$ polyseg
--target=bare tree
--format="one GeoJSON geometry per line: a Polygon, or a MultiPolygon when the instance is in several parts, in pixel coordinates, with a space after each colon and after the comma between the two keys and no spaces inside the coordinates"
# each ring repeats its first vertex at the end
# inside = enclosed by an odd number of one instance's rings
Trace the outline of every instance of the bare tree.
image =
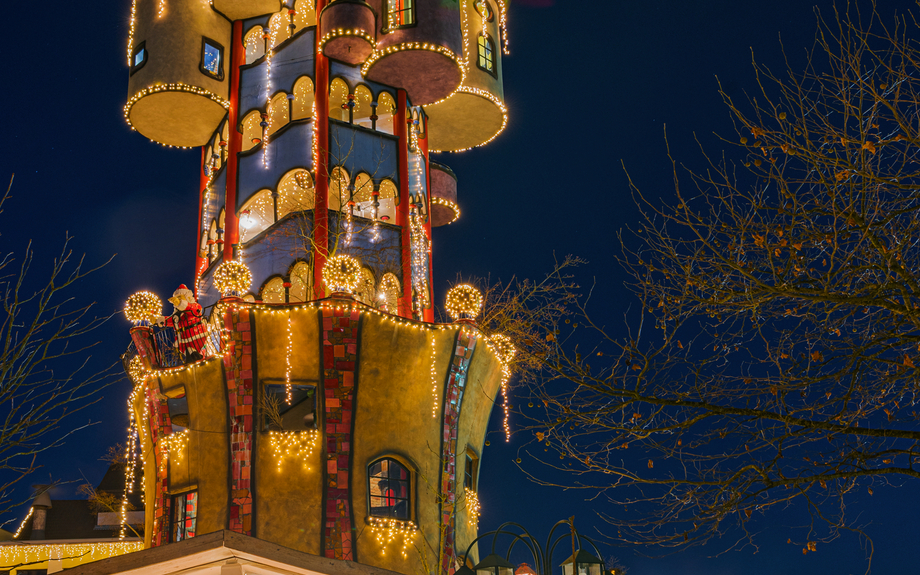
{"type": "MultiPolygon", "coordinates": [[[[0,518],[11,511],[29,496],[17,490],[18,483],[40,467],[36,460],[51,450],[62,445],[66,438],[91,424],[74,422],[73,416],[99,400],[99,391],[114,381],[115,372],[111,367],[93,373],[88,352],[96,344],[86,339],[108,318],[91,316],[92,304],[80,304],[74,296],[76,284],[100,268],[84,269],[84,258],[74,259],[67,236],[60,255],[53,259],[47,275],[36,281],[29,275],[35,259],[30,242],[19,259],[11,251],[0,257],[0,297],[3,301],[0,316],[0,518]]],[[[0,200],[0,211],[10,196],[10,188],[0,200]]]]}
{"type": "MultiPolygon", "coordinates": [[[[779,75],[754,60],[757,92],[742,103],[719,91],[734,120],[736,135],[722,139],[731,149],[719,157],[705,156],[709,167],[702,171],[674,167],[674,198],[663,205],[647,198],[631,178],[630,187],[643,216],[636,227],[621,234],[621,262],[640,307],[627,313],[628,334],[610,327],[592,293],[565,282],[555,310],[527,300],[527,284],[506,292],[503,324],[528,360],[518,370],[534,392],[530,451],[548,465],[570,473],[568,486],[588,490],[609,503],[602,516],[617,528],[614,540],[676,547],[701,544],[730,532],[736,545],[751,542],[759,517],[796,503],[805,514],[806,535],[797,538],[805,553],[859,525],[846,506],[882,485],[901,485],[920,477],[920,370],[920,47],[914,39],[918,24],[909,13],[889,20],[880,17],[873,4],[862,12],[855,2],[826,19],[818,14],[818,30],[802,73],[788,68],[779,75]]],[[[534,468],[531,473],[545,481],[552,476],[534,468]]]]}

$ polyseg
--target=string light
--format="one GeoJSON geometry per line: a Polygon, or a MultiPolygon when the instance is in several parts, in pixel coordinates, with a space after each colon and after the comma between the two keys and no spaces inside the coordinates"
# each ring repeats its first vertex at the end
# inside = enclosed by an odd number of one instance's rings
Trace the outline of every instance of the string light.
{"type": "MultiPolygon", "coordinates": [[[[207,221],[210,214],[210,207],[212,187],[215,174],[214,164],[216,162],[212,156],[205,166],[207,179],[202,207],[202,219],[201,228],[203,233],[206,233],[209,228],[207,221]]],[[[203,294],[201,290],[201,275],[207,267],[205,264],[201,269],[197,270],[195,283],[196,287],[196,292],[199,297],[203,294]]],[[[222,131],[222,127],[218,130],[222,131]]]]}
{"type": "Polygon", "coordinates": [[[301,431],[269,431],[270,444],[277,463],[278,473],[282,472],[282,465],[285,458],[300,460],[305,470],[310,471],[309,461],[316,447],[318,434],[315,430],[305,430],[301,431]]]}
{"type": "Polygon", "coordinates": [[[247,292],[252,282],[252,274],[246,265],[239,261],[233,260],[223,262],[218,266],[213,275],[213,283],[224,297],[233,296],[241,297],[243,293],[247,292]]]}
{"type": "Polygon", "coordinates": [[[189,436],[189,429],[182,430],[184,431],[169,434],[159,438],[158,445],[161,454],[160,463],[160,469],[165,472],[170,459],[181,461],[183,458],[187,447],[189,436]]]}
{"type": "Polygon", "coordinates": [[[439,400],[439,388],[436,370],[436,343],[434,334],[431,334],[430,341],[431,341],[430,358],[430,371],[433,403],[432,414],[433,418],[438,418],[439,400]]]}
{"type": "Polygon", "coordinates": [[[162,18],[166,10],[166,0],[158,0],[158,4],[157,19],[162,18]]]}
{"type": "Polygon", "coordinates": [[[381,549],[381,556],[385,556],[388,548],[391,543],[398,539],[402,540],[401,554],[405,560],[408,556],[406,550],[418,533],[418,528],[415,523],[391,518],[368,517],[368,520],[372,533],[381,549]]]}
{"type": "Polygon", "coordinates": [[[132,0],[132,3],[130,17],[129,31],[127,47],[127,62],[129,67],[133,67],[132,57],[133,59],[133,41],[136,25],[136,18],[137,0],[132,0]]]}
{"type": "Polygon", "coordinates": [[[433,43],[411,42],[406,42],[386,47],[382,50],[375,50],[368,58],[363,65],[361,71],[362,76],[366,77],[369,70],[377,61],[386,56],[405,50],[426,50],[438,53],[447,57],[454,61],[461,73],[460,85],[466,80],[467,71],[461,58],[448,48],[433,43]]]}
{"type": "Polygon", "coordinates": [[[343,254],[339,254],[332,257],[327,260],[322,270],[322,277],[325,285],[334,292],[354,293],[360,282],[360,276],[361,272],[360,265],[357,259],[351,256],[343,254]]]}
{"type": "Polygon", "coordinates": [[[467,284],[461,284],[451,288],[447,293],[446,304],[446,308],[451,318],[455,321],[462,319],[474,319],[479,313],[481,309],[483,301],[481,293],[474,286],[467,284]]]}
{"type": "Polygon", "coordinates": [[[511,376],[510,364],[517,352],[516,348],[510,338],[503,334],[493,334],[487,341],[487,346],[495,353],[502,365],[502,379],[500,384],[503,400],[503,428],[506,439],[506,443],[510,441],[511,432],[510,427],[510,409],[508,384],[511,376]]]}
{"type": "Polygon", "coordinates": [[[453,212],[453,218],[446,224],[448,225],[458,220],[461,214],[459,206],[455,203],[443,198],[435,196],[431,198],[431,203],[434,205],[438,205],[446,207],[453,212]]]}
{"type": "Polygon", "coordinates": [[[129,376],[135,384],[141,384],[145,382],[150,373],[150,371],[146,368],[140,355],[136,355],[129,361],[128,372],[129,376]]]}
{"type": "Polygon", "coordinates": [[[420,212],[414,204],[410,212],[410,228],[411,274],[412,285],[414,296],[414,303],[418,316],[422,317],[422,311],[430,305],[428,281],[429,275],[429,266],[430,244],[420,212]]]}
{"type": "Polygon", "coordinates": [[[265,27],[263,30],[263,39],[270,40],[266,55],[266,67],[265,92],[266,106],[265,106],[267,121],[263,121],[262,156],[262,163],[264,168],[268,169],[268,160],[269,138],[271,128],[272,116],[272,104],[271,100],[272,80],[272,65],[274,49],[277,31],[273,28],[265,27]]]}
{"type": "Polygon", "coordinates": [[[124,308],[124,313],[128,320],[135,324],[135,326],[148,325],[156,320],[162,313],[162,302],[156,295],[148,291],[141,291],[130,296],[126,302],[124,308]]]}
{"type": "Polygon", "coordinates": [[[287,338],[286,361],[285,383],[286,401],[287,405],[291,405],[292,401],[292,387],[290,379],[291,375],[291,368],[293,348],[292,317],[289,313],[287,325],[287,338]]]}
{"type": "Polygon", "coordinates": [[[28,521],[32,516],[34,512],[34,507],[30,507],[29,511],[27,515],[21,523],[14,535],[12,539],[18,539],[28,521]]]}
{"type": "Polygon", "coordinates": [[[481,515],[481,510],[480,503],[477,492],[469,489],[468,487],[464,487],[466,504],[468,525],[478,530],[479,519],[481,515]]]}
{"type": "Polygon", "coordinates": [[[102,542],[67,544],[20,543],[0,545],[0,560],[3,564],[0,568],[14,567],[20,570],[27,566],[37,568],[43,563],[52,560],[61,560],[63,569],[69,568],[75,565],[143,550],[144,546],[144,541],[120,541],[118,542],[102,542]]]}
{"type": "Polygon", "coordinates": [[[376,41],[368,32],[363,29],[335,29],[330,31],[321,38],[320,43],[320,53],[322,53],[326,43],[333,38],[345,36],[357,36],[363,38],[372,46],[376,45],[376,41]]]}
{"type": "MultiPolygon", "coordinates": [[[[154,84],[143,89],[138,92],[128,100],[124,107],[124,117],[129,126],[132,130],[136,130],[130,119],[130,112],[134,105],[141,99],[146,96],[162,92],[184,92],[204,96],[219,104],[226,109],[230,109],[230,103],[229,101],[206,89],[182,83],[169,83],[167,84],[154,84]]],[[[189,148],[182,146],[173,146],[165,145],[170,147],[189,148]]]]}

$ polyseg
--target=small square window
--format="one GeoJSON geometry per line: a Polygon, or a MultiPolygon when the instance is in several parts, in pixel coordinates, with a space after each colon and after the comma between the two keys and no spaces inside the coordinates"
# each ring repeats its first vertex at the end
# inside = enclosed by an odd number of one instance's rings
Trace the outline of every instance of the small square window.
{"type": "Polygon", "coordinates": [[[262,414],[262,431],[279,430],[296,431],[307,429],[314,429],[316,425],[316,410],[315,387],[310,385],[290,384],[290,394],[286,384],[264,384],[261,413],[262,414]]]}
{"type": "Polygon", "coordinates": [[[206,74],[219,79],[223,79],[223,47],[215,41],[206,38],[203,39],[202,48],[201,71],[206,74]]]}
{"type": "Polygon", "coordinates": [[[195,537],[196,531],[198,496],[197,490],[178,495],[172,496],[172,524],[170,534],[171,542],[176,542],[195,537]]]}
{"type": "Polygon", "coordinates": [[[146,63],[148,56],[145,46],[145,42],[142,42],[136,46],[132,54],[130,73],[132,74],[144,66],[146,63]]]}

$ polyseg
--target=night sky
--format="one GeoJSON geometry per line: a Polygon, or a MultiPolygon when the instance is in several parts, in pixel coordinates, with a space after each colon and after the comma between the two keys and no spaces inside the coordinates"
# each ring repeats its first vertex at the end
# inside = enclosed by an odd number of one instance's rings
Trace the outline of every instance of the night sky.
{"type": "MultiPolygon", "coordinates": [[[[617,324],[632,302],[612,256],[619,250],[615,232],[636,218],[621,162],[646,194],[668,200],[673,185],[662,134],[666,123],[673,156],[691,168],[704,166],[694,136],[712,153],[722,149],[714,133],[732,136],[729,116],[717,93],[716,76],[733,98],[755,90],[750,54],[780,70],[780,36],[793,65],[800,62],[816,31],[813,4],[830,14],[832,1],[778,0],[771,2],[644,0],[640,2],[512,0],[509,22],[511,55],[501,61],[510,122],[506,131],[489,146],[464,153],[432,156],[458,174],[461,220],[434,232],[435,289],[437,302],[457,277],[540,277],[552,268],[553,258],[575,253],[591,262],[581,270],[583,283],[596,280],[604,323],[617,324]]],[[[0,181],[16,173],[12,199],[0,215],[0,249],[20,253],[30,238],[38,254],[34,274],[42,274],[70,231],[74,250],[94,265],[117,253],[111,264],[79,285],[81,297],[97,301],[100,315],[117,311],[132,292],[148,288],[165,300],[180,283],[193,283],[200,150],[166,149],[129,130],[121,114],[128,86],[125,53],[130,0],[49,3],[5,2],[5,46],[0,71],[7,129],[0,143],[0,181]]],[[[804,539],[807,519],[794,510],[774,513],[758,524],[760,552],[750,546],[713,558],[737,537],[730,532],[723,541],[660,558],[645,558],[655,549],[605,548],[605,556],[617,555],[633,575],[660,574],[834,575],[865,572],[867,555],[856,536],[843,538],[806,555],[786,539],[804,539]]],[[[495,410],[480,479],[481,532],[510,519],[521,522],[542,539],[554,521],[575,515],[579,528],[602,541],[611,530],[593,514],[599,503],[584,500],[587,495],[534,485],[513,462],[526,439],[518,436],[505,446],[495,410]]],[[[915,570],[920,504],[911,483],[899,488],[879,489],[851,509],[875,541],[874,573],[915,570]]],[[[115,442],[125,441],[127,378],[106,390],[99,403],[79,419],[100,422],[69,440],[67,447],[46,457],[30,484],[48,479],[99,481],[106,465],[96,460],[115,442]]],[[[130,342],[125,317],[117,316],[99,331],[94,360],[99,367],[116,360],[130,342]]],[[[878,0],[883,15],[914,6],[910,1],[878,0]]],[[[538,464],[522,454],[524,470],[546,474],[538,464]]],[[[53,498],[73,497],[73,488],[60,488],[53,498]]],[[[554,559],[558,565],[567,555],[560,551],[554,559]]]]}

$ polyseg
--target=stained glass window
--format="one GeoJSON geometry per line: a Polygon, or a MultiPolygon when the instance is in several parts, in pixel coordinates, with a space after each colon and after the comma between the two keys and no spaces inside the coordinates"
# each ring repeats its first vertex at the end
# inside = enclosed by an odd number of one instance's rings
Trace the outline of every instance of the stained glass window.
{"type": "Polygon", "coordinates": [[[196,536],[196,524],[198,500],[198,494],[196,490],[188,493],[177,495],[172,498],[173,510],[173,517],[171,535],[172,542],[177,542],[196,536]]]}
{"type": "Polygon", "coordinates": [[[410,519],[410,478],[408,470],[402,465],[393,459],[385,458],[372,463],[368,469],[368,491],[370,499],[370,515],[378,517],[386,517],[405,520],[410,519]]]}

